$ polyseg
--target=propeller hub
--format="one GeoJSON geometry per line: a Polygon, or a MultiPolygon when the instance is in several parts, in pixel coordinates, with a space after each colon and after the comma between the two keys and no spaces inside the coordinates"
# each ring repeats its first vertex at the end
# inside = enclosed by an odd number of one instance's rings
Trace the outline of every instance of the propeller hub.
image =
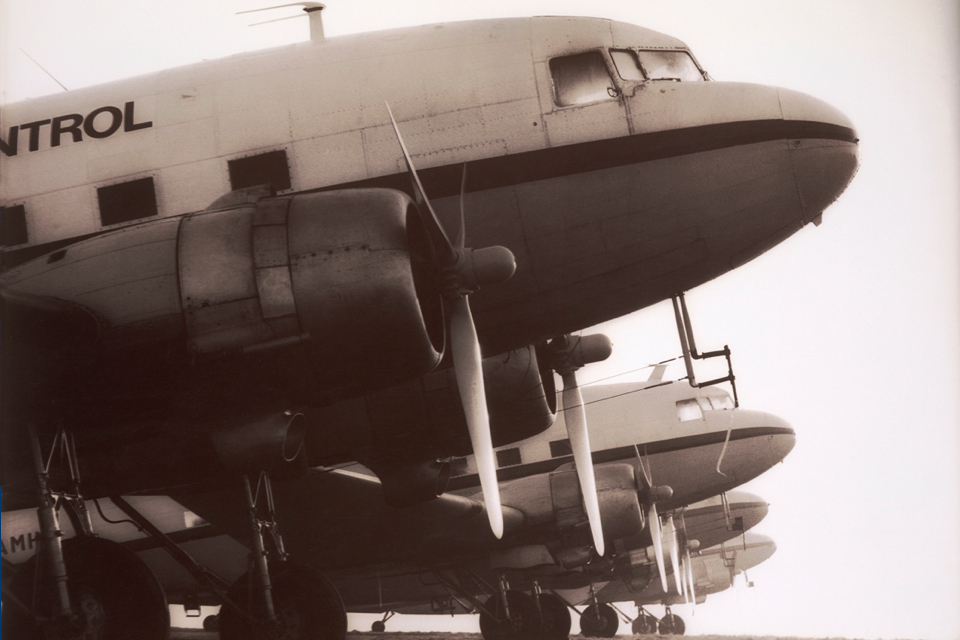
{"type": "Polygon", "coordinates": [[[664,485],[651,487],[648,491],[645,501],[649,503],[656,503],[671,499],[674,492],[670,486],[664,485]]]}
{"type": "Polygon", "coordinates": [[[443,294],[450,298],[471,294],[484,286],[501,283],[509,279],[516,271],[516,258],[510,250],[502,246],[492,246],[476,249],[466,248],[457,250],[457,258],[455,263],[447,267],[439,267],[443,294]]]}

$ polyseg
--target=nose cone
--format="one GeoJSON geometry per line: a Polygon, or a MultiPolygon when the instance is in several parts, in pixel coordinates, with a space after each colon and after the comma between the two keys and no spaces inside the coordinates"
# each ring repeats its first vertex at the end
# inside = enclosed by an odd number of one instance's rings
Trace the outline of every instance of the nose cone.
{"type": "MultiPolygon", "coordinates": [[[[705,420],[709,429],[720,434],[730,433],[728,446],[720,463],[721,471],[729,478],[735,478],[738,484],[746,482],[762,474],[783,460],[795,446],[796,439],[794,429],[784,420],[774,415],[760,411],[740,409],[733,410],[705,412],[705,420]]],[[[715,467],[716,461],[711,467],[715,467]]]]}
{"type": "Polygon", "coordinates": [[[763,412],[759,412],[764,425],[768,428],[771,434],[769,448],[769,456],[776,462],[782,461],[792,450],[796,443],[796,438],[794,429],[787,421],[775,415],[763,412]]]}
{"type": "Polygon", "coordinates": [[[738,551],[736,562],[736,567],[738,571],[743,571],[752,568],[770,558],[776,552],[776,545],[773,539],[765,535],[749,532],[744,535],[744,542],[746,546],[746,551],[738,551]]]}
{"type": "Polygon", "coordinates": [[[818,99],[799,92],[781,88],[777,89],[783,121],[797,123],[797,137],[788,141],[794,173],[805,222],[819,222],[822,211],[840,196],[852,180],[859,166],[859,140],[852,122],[841,112],[832,106],[818,99]]]}

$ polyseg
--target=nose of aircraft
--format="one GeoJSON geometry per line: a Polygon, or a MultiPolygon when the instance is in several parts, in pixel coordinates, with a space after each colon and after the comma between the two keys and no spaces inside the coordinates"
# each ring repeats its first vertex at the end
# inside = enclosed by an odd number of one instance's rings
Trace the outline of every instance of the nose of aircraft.
{"type": "Polygon", "coordinates": [[[779,88],[778,94],[783,120],[802,123],[803,136],[789,141],[791,157],[805,222],[819,222],[822,211],[840,196],[855,176],[859,165],[859,139],[852,122],[844,114],[828,103],[800,92],[779,88]]]}
{"type": "Polygon", "coordinates": [[[769,452],[772,458],[778,461],[783,460],[792,450],[796,443],[796,438],[794,429],[787,421],[775,415],[763,412],[759,412],[764,425],[770,428],[773,435],[771,439],[769,452]]]}
{"type": "Polygon", "coordinates": [[[776,544],[774,540],[768,536],[752,532],[748,532],[745,536],[744,541],[746,546],[746,550],[737,552],[736,565],[739,571],[747,570],[761,563],[771,557],[776,552],[776,544]]]}

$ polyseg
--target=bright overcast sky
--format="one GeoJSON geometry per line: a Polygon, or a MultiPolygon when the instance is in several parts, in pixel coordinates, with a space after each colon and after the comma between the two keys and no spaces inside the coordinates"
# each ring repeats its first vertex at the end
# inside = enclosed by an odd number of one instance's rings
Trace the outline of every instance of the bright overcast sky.
{"type": "MultiPolygon", "coordinates": [[[[442,21],[545,14],[606,16],[661,31],[685,40],[714,79],[756,82],[799,89],[832,103],[853,119],[861,139],[861,168],[848,191],[826,212],[822,226],[807,228],[761,258],[688,294],[698,345],[706,350],[731,345],[742,405],[784,416],[798,431],[798,446],[784,463],[748,487],[771,502],[770,516],[756,529],[776,539],[779,551],[749,575],[757,587],[712,597],[692,615],[679,606],[689,632],[947,640],[960,638],[960,463],[960,289],[958,181],[960,29],[953,1],[708,2],[487,0],[479,2],[328,0],[325,18],[327,36],[442,21]]],[[[271,5],[269,1],[0,0],[4,103],[61,90],[19,50],[26,51],[67,87],[75,88],[210,58],[307,39],[306,19],[248,28],[255,19],[234,12],[271,5]]],[[[659,305],[604,327],[615,343],[615,357],[590,373],[597,379],[676,355],[679,349],[669,305],[659,305]]]]}

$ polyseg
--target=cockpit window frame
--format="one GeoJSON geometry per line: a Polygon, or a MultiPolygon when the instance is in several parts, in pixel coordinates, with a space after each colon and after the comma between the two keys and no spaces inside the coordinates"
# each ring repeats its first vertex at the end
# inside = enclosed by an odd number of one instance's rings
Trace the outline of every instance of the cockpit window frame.
{"type": "MultiPolygon", "coordinates": [[[[612,51],[631,51],[635,56],[640,69],[645,79],[641,82],[682,82],[682,80],[675,80],[663,78],[651,78],[650,74],[643,64],[639,53],[644,51],[655,52],[681,52],[688,55],[701,75],[703,81],[713,81],[708,72],[706,72],[690,49],[681,47],[655,47],[651,46],[631,47],[615,46],[617,47],[609,47],[606,52],[612,63],[612,51]]],[[[642,81],[625,79],[619,74],[619,70],[613,62],[614,70],[614,77],[624,83],[639,83],[642,81]]]]}
{"type": "Polygon", "coordinates": [[[648,81],[659,82],[683,82],[679,79],[659,78],[651,78],[649,72],[643,64],[642,59],[639,53],[643,51],[656,52],[677,52],[687,54],[700,74],[702,81],[710,81],[709,75],[699,63],[693,53],[688,48],[676,47],[637,47],[631,48],[637,55],[638,61],[643,72],[648,81]]]}
{"type": "Polygon", "coordinates": [[[611,59],[608,47],[597,47],[574,52],[551,56],[546,62],[547,72],[551,85],[553,109],[568,109],[579,108],[620,99],[622,95],[622,88],[619,79],[619,74],[611,59]],[[611,84],[615,94],[608,94],[608,96],[587,102],[568,104],[561,103],[555,75],[552,65],[553,61],[560,58],[566,58],[594,52],[599,53],[604,65],[611,84]]]}

